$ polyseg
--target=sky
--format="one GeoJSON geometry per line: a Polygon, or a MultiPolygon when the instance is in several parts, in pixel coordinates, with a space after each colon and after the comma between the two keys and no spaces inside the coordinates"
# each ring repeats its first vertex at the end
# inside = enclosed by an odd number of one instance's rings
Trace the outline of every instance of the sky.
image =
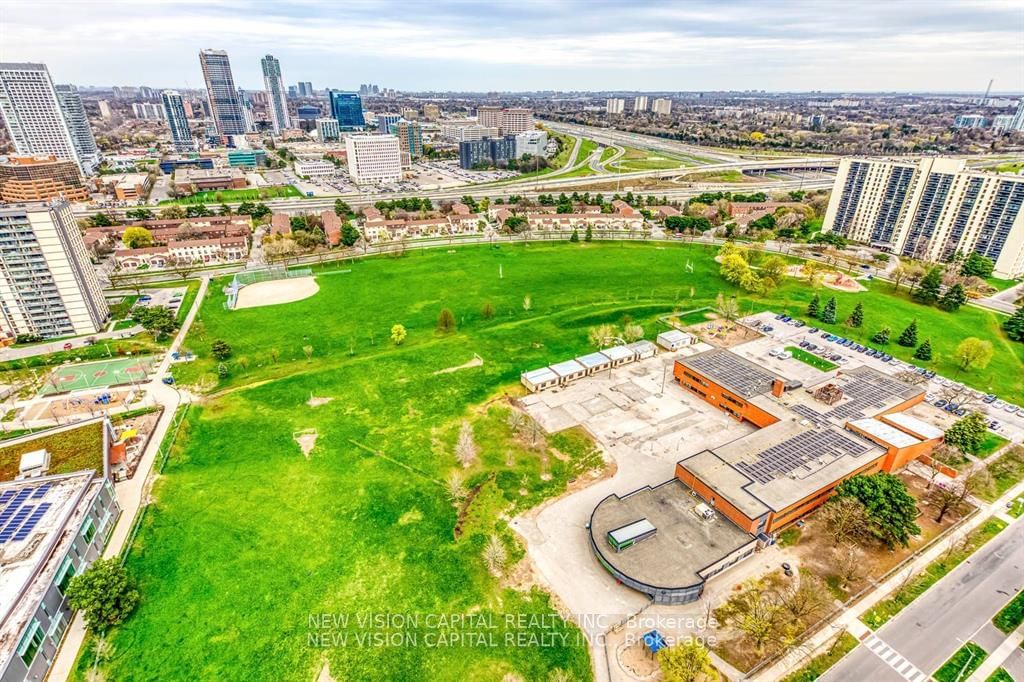
{"type": "Polygon", "coordinates": [[[315,88],[356,89],[362,82],[409,91],[637,90],[642,91],[758,90],[779,91],[983,91],[992,78],[994,92],[1024,92],[1024,2],[1017,0],[513,0],[316,1],[312,0],[0,0],[0,61],[46,62],[55,81],[87,85],[149,85],[155,87],[202,87],[198,53],[201,48],[227,49],[238,87],[263,89],[259,58],[268,53],[280,58],[285,82],[311,81],[315,88]]]}

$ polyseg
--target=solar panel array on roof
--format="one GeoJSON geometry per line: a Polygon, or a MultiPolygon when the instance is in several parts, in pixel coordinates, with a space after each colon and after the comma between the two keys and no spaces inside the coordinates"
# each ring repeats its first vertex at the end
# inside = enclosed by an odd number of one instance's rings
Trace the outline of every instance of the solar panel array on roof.
{"type": "Polygon", "coordinates": [[[735,467],[757,483],[768,484],[780,476],[788,475],[802,468],[811,473],[820,467],[814,467],[809,464],[823,458],[828,458],[833,461],[844,456],[858,457],[872,448],[869,444],[829,429],[801,432],[760,452],[755,462],[738,462],[735,467]]]}
{"type": "Polygon", "coordinates": [[[38,500],[44,497],[51,488],[52,484],[46,483],[38,486],[29,486],[16,490],[8,490],[0,495],[0,504],[4,505],[0,513],[0,545],[12,540],[17,541],[26,539],[52,505],[48,503],[34,504],[24,504],[30,500],[38,500]]]}
{"type": "Polygon", "coordinates": [[[719,382],[746,398],[751,398],[770,390],[775,376],[752,363],[726,350],[713,350],[690,357],[680,362],[685,366],[690,367],[714,381],[719,382]]]}

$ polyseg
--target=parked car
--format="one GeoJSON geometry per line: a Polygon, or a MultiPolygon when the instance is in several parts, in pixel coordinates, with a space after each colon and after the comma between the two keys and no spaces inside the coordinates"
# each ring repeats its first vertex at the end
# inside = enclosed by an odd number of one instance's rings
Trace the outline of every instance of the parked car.
{"type": "Polygon", "coordinates": [[[805,326],[804,322],[800,320],[796,320],[795,322],[794,320],[793,326],[800,328],[805,326]]]}
{"type": "Polygon", "coordinates": [[[772,332],[774,328],[770,325],[766,325],[762,327],[762,331],[768,333],[772,332]]]}
{"type": "Polygon", "coordinates": [[[1003,408],[1005,412],[1012,413],[1016,412],[1018,409],[1015,405],[1009,404],[1007,404],[1005,408],[1003,408]]]}
{"type": "Polygon", "coordinates": [[[781,359],[786,360],[790,359],[793,355],[789,352],[787,351],[783,351],[781,352],[780,352],[778,357],[781,359]]]}
{"type": "Polygon", "coordinates": [[[73,347],[72,343],[68,342],[64,344],[63,345],[63,350],[67,351],[72,349],[73,347]]]}
{"type": "Polygon", "coordinates": [[[997,398],[997,396],[993,394],[988,394],[982,399],[984,403],[992,404],[997,398]]]}
{"type": "Polygon", "coordinates": [[[818,333],[820,331],[819,328],[815,327],[812,327],[808,329],[808,332],[812,334],[818,333]]]}
{"type": "Polygon", "coordinates": [[[939,399],[934,402],[933,405],[940,408],[944,407],[947,403],[948,401],[944,399],[939,399]]]}
{"type": "Polygon", "coordinates": [[[960,408],[956,410],[955,409],[955,413],[958,417],[962,417],[967,414],[967,410],[964,408],[960,408]]]}

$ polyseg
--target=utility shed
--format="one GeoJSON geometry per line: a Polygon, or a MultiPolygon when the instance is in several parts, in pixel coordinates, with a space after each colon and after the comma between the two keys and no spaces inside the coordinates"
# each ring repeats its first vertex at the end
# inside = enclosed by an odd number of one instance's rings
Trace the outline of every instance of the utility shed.
{"type": "Polygon", "coordinates": [[[668,351],[676,351],[685,346],[691,345],[695,342],[695,338],[691,334],[678,330],[673,329],[660,333],[657,337],[657,344],[668,351]]]}

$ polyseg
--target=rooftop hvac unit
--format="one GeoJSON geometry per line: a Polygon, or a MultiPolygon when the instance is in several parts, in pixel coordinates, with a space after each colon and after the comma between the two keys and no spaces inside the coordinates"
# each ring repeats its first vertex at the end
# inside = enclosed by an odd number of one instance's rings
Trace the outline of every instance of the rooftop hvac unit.
{"type": "Polygon", "coordinates": [[[45,448],[24,453],[21,458],[17,479],[25,479],[43,476],[47,473],[50,465],[50,454],[45,448]]]}

